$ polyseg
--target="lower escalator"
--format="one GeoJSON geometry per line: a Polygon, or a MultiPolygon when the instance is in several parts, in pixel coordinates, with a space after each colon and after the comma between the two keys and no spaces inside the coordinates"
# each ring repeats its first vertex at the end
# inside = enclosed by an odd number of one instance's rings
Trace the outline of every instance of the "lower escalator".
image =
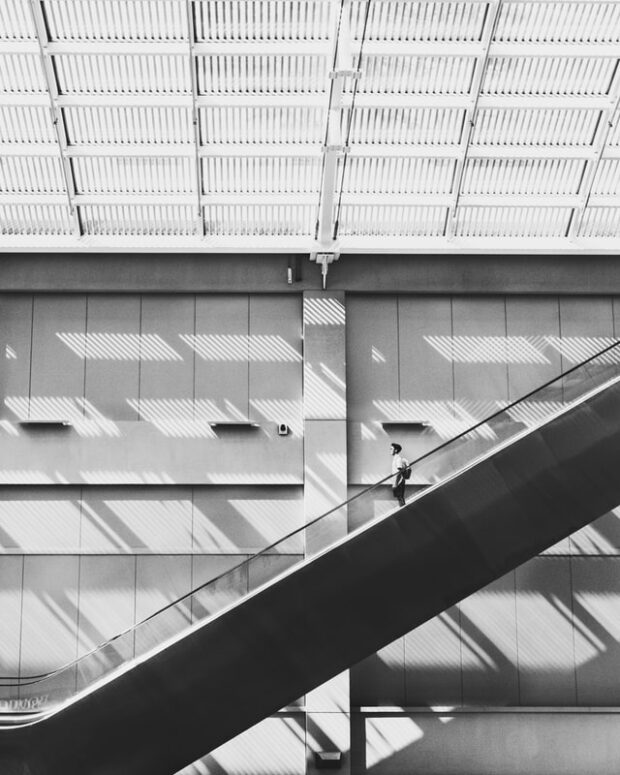
{"type": "Polygon", "coordinates": [[[0,772],[4,775],[170,775],[333,676],[396,639],[613,508],[620,502],[620,344],[615,344],[411,463],[416,478],[430,484],[401,508],[384,513],[387,478],[68,665],[44,675],[0,679],[3,712],[0,716],[0,772]]]}

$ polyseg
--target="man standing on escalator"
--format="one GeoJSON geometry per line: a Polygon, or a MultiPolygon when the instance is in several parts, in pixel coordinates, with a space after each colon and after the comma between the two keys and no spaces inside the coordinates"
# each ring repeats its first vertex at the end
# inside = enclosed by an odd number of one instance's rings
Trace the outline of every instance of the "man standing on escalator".
{"type": "Polygon", "coordinates": [[[393,496],[397,499],[400,506],[405,506],[405,500],[404,496],[405,492],[406,471],[408,467],[408,461],[401,455],[402,449],[401,445],[397,443],[391,443],[392,465],[392,474],[396,475],[392,483],[393,496]]]}

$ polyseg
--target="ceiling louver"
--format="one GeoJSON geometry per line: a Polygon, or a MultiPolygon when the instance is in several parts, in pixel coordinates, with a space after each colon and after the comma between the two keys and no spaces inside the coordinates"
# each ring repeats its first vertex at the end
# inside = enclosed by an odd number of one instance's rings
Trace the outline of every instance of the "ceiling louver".
{"type": "Polygon", "coordinates": [[[504,250],[618,251],[620,246],[620,0],[12,0],[0,4],[0,250],[127,250],[351,251],[504,250]]]}

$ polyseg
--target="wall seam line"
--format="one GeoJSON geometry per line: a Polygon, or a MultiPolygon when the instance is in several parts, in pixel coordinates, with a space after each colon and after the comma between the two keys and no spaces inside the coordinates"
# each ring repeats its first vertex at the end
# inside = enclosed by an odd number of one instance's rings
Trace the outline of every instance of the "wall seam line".
{"type": "Polygon", "coordinates": [[[31,417],[32,387],[32,375],[33,355],[34,333],[35,296],[35,294],[32,294],[31,301],[31,319],[29,365],[29,371],[28,402],[28,419],[32,418],[31,417]]]}

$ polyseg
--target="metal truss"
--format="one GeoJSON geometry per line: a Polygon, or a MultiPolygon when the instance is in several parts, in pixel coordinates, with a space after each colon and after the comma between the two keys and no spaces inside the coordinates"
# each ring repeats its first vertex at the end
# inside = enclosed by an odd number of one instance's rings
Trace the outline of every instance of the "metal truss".
{"type": "Polygon", "coordinates": [[[452,201],[449,209],[446,227],[446,236],[453,237],[456,231],[456,223],[460,196],[466,164],[480,102],[481,92],[490,52],[503,0],[496,0],[489,4],[482,40],[482,51],[477,59],[474,79],[470,91],[470,95],[473,100],[466,111],[465,123],[461,145],[461,153],[456,163],[452,201]]]}
{"type": "MultiPolygon", "coordinates": [[[[593,156],[587,160],[583,179],[580,188],[580,202],[574,211],[569,230],[569,238],[574,239],[580,232],[588,207],[597,205],[596,198],[593,194],[593,189],[601,162],[604,156],[609,157],[605,152],[610,150],[607,145],[612,128],[620,119],[620,59],[619,65],[615,72],[615,77],[610,90],[610,96],[608,106],[602,112],[592,145],[593,156]]],[[[613,202],[614,197],[597,197],[604,201],[598,206],[619,206],[613,202]]]]}
{"type": "Polygon", "coordinates": [[[203,190],[202,164],[200,152],[200,127],[197,100],[198,94],[196,53],[195,49],[196,43],[194,8],[194,0],[186,0],[186,6],[189,52],[189,60],[192,96],[192,122],[194,145],[196,199],[197,215],[197,228],[199,234],[204,235],[204,221],[201,201],[203,190]]]}
{"type": "Polygon", "coordinates": [[[76,202],[77,188],[70,159],[67,153],[68,143],[68,137],[62,109],[59,103],[59,88],[49,47],[50,43],[48,38],[47,27],[41,0],[29,0],[29,5],[37,35],[38,49],[46,84],[53,125],[57,141],[57,152],[59,153],[66,192],[66,198],[76,237],[81,237],[83,233],[79,211],[76,202]]]}

